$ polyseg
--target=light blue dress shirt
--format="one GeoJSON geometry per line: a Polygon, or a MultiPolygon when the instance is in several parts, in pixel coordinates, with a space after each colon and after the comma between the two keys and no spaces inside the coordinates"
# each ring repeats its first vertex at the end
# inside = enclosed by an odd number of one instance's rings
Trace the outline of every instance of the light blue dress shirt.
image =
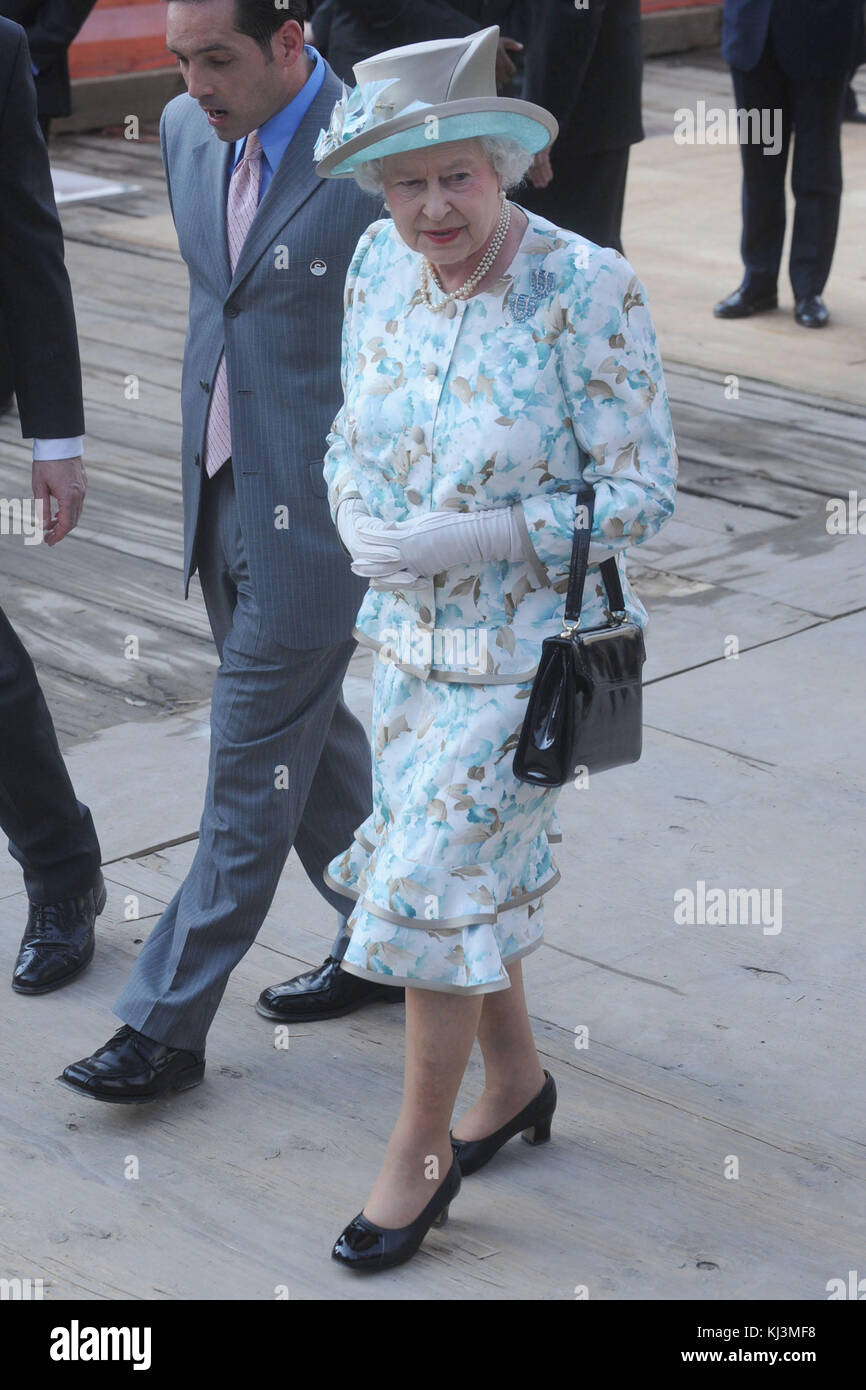
{"type": "MultiPolygon", "coordinates": [[[[305,84],[290,102],[257,129],[263,152],[259,201],[264,197],[274,173],[308,109],[317,95],[324,81],[326,69],[321,54],[306,44],[304,52],[315,65],[305,84]]],[[[234,168],[241,159],[247,136],[235,142],[234,168]]]]}

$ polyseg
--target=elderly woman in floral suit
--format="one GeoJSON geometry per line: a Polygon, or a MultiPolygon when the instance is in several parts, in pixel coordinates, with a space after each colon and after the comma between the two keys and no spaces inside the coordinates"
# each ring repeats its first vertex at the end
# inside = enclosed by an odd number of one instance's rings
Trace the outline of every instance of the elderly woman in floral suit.
{"type": "MultiPolygon", "coordinates": [[[[657,530],[673,509],[676,455],[661,363],[643,288],[625,259],[522,210],[505,196],[557,131],[552,116],[534,105],[495,96],[496,28],[469,37],[393,50],[356,65],[359,86],[340,103],[316,150],[322,176],[355,176],[366,188],[383,190],[392,219],[372,224],[358,245],[347,279],[343,355],[344,406],[334,424],[325,463],[332,514],[355,569],[372,581],[355,626],[358,640],[376,651],[373,724],[374,809],[350,848],[328,866],[332,884],[357,900],[342,968],[363,977],[406,986],[405,1098],[381,1170],[363,1210],[340,1235],[332,1255],[354,1269],[384,1269],[412,1256],[432,1223],[443,1220],[464,1176],[477,1170],[518,1131],[535,1144],[548,1138],[557,1092],[534,1047],[523,989],[521,959],[541,944],[544,896],[559,878],[550,852],[557,792],[517,781],[511,764],[543,638],[559,630],[580,486],[596,489],[590,565],[617,556],[628,614],[640,624],[647,616],[624,575],[624,550],[657,530]],[[476,1036],[485,1062],[485,1091],[449,1132],[453,1105],[476,1036]]],[[[604,621],[605,592],[590,567],[581,618],[586,626],[604,621]]]]}

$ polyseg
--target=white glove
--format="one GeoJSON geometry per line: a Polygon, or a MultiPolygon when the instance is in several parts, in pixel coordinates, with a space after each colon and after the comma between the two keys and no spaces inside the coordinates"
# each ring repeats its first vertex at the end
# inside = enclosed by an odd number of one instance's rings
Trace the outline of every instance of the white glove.
{"type": "Polygon", "coordinates": [[[470,512],[436,511],[408,521],[394,524],[389,531],[389,541],[399,546],[399,556],[403,568],[421,576],[431,576],[458,566],[496,561],[515,563],[528,559],[524,536],[517,524],[512,506],[470,512]]]}
{"type": "Polygon", "coordinates": [[[425,584],[416,573],[401,568],[399,547],[392,540],[388,542],[389,524],[370,515],[362,500],[352,497],[338,504],[335,520],[339,538],[352,557],[351,571],[361,576],[371,579],[372,587],[379,589],[416,588],[425,584]]]}

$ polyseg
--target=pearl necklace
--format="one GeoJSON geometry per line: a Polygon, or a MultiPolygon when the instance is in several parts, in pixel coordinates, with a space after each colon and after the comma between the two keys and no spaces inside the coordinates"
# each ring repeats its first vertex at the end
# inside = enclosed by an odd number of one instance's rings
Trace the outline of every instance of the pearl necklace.
{"type": "Polygon", "coordinates": [[[452,301],[469,298],[475,288],[484,278],[495,261],[504,243],[509,229],[511,216],[511,205],[502,193],[502,208],[495,233],[482,259],[474,273],[456,290],[447,294],[440,302],[433,304],[429,285],[431,274],[441,289],[435,270],[427,258],[423,258],[421,272],[421,296],[427,308],[436,313],[443,311],[452,301]]]}

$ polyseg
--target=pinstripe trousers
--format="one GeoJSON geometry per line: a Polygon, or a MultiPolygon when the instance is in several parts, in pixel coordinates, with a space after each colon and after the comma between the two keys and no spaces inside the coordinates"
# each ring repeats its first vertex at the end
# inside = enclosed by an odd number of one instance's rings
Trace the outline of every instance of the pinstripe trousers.
{"type": "Polygon", "coordinates": [[[252,944],[269,909],[290,849],[294,846],[311,881],[330,904],[347,916],[355,904],[325,885],[321,871],[333,857],[351,843],[354,829],[371,813],[371,754],[364,730],[342,701],[341,684],[355,644],[353,640],[311,651],[283,648],[266,632],[249,579],[230,462],[204,484],[198,535],[198,567],[210,624],[221,659],[212,696],[209,775],[197,850],[189,874],[148,938],[114,1010],[123,1021],[154,1040],[191,1050],[201,1048],[233,968],[252,944]]]}

